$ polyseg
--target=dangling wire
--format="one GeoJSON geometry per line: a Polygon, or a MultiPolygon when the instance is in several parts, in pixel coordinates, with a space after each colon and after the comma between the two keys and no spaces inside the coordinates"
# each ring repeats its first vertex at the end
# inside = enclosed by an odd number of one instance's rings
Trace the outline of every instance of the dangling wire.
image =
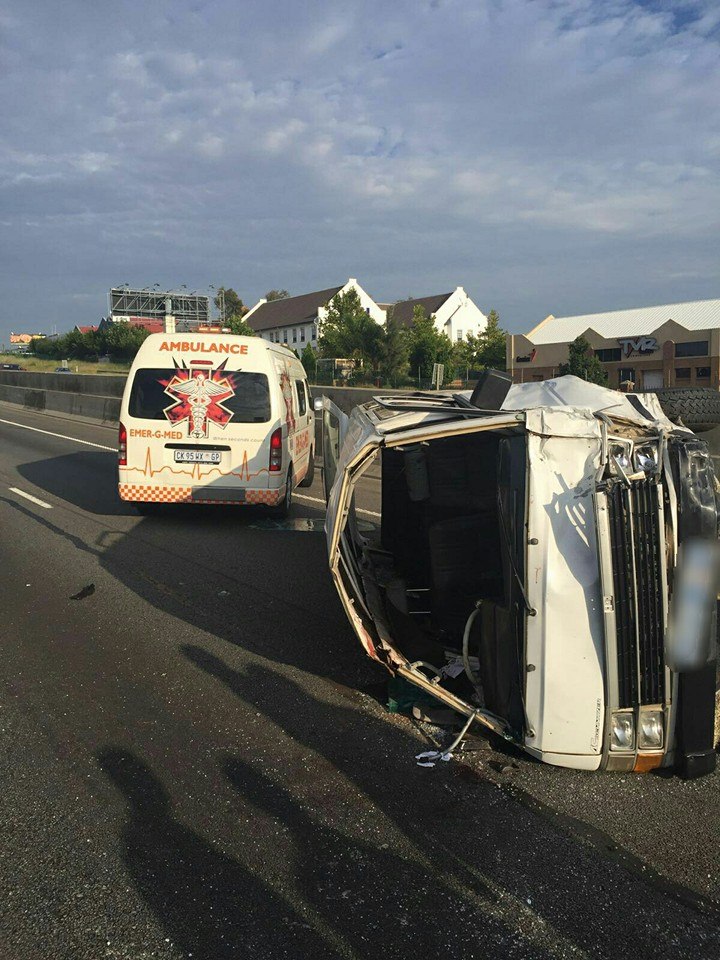
{"type": "Polygon", "coordinates": [[[474,608],[467,619],[463,636],[462,656],[465,672],[481,702],[484,703],[484,694],[481,682],[472,670],[469,660],[469,640],[472,626],[480,611],[482,606],[482,600],[477,600],[474,608]]]}

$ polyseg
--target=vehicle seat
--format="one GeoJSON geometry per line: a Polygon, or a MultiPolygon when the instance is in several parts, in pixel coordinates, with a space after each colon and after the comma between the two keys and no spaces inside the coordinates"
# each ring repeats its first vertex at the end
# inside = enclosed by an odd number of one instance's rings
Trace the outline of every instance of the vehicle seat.
{"type": "Polygon", "coordinates": [[[436,522],[429,527],[429,539],[431,574],[431,603],[435,624],[445,632],[461,636],[468,617],[478,599],[502,597],[502,574],[500,556],[499,532],[496,519],[487,515],[476,514],[471,516],[462,516],[436,522]]]}

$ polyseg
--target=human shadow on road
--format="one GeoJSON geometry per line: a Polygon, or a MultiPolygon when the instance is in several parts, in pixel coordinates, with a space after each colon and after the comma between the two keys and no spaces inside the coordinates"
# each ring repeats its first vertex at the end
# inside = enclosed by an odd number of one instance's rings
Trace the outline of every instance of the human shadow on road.
{"type": "MultiPolygon", "coordinates": [[[[184,653],[194,664],[226,685],[243,702],[264,713],[291,741],[313,756],[312,768],[321,783],[334,778],[333,794],[318,795],[303,769],[273,770],[272,783],[259,777],[252,761],[231,759],[225,773],[240,793],[290,827],[299,846],[299,883],[317,908],[331,917],[339,904],[323,877],[327,874],[349,891],[353,901],[366,900],[367,913],[358,906],[346,935],[353,937],[358,914],[368,926],[383,900],[398,904],[411,929],[423,931],[423,947],[412,955],[441,955],[441,928],[459,945],[470,928],[474,931],[474,945],[447,955],[469,958],[485,945],[494,945],[502,927],[522,931],[523,957],[541,954],[570,955],[578,949],[599,957],[665,956],[672,937],[680,936],[679,950],[697,951],[698,928],[702,930],[710,958],[719,945],[715,918],[704,917],[570,836],[498,791],[497,785],[476,775],[471,791],[461,779],[470,771],[458,762],[425,771],[414,764],[418,743],[407,731],[360,706],[359,699],[318,701],[287,676],[255,664],[240,672],[202,648],[185,646],[184,653]],[[376,843],[350,841],[346,833],[334,833],[336,823],[347,817],[348,806],[366,818],[369,835],[382,830],[395,853],[379,853],[376,843]],[[605,916],[613,916],[612,941],[607,941],[605,916]],[[337,863],[344,846],[355,865],[337,863]],[[304,790],[309,802],[299,809],[296,796],[304,790]],[[417,862],[426,873],[425,885],[418,882],[417,862]],[[416,894],[405,897],[404,884],[416,894]],[[425,922],[426,912],[438,925],[425,922]]],[[[387,956],[401,956],[402,926],[394,924],[391,935],[375,944],[387,956]]]]}
{"type": "MultiPolygon", "coordinates": [[[[351,946],[352,955],[362,958],[448,957],[471,958],[480,948],[486,956],[502,956],[516,933],[506,919],[511,919],[511,911],[502,913],[496,893],[478,883],[474,890],[448,874],[442,861],[427,860],[429,850],[382,842],[371,820],[363,825],[363,817],[336,816],[340,804],[331,804],[329,810],[316,809],[313,798],[305,802],[296,790],[283,786],[246,761],[235,757],[225,762],[225,773],[246,808],[248,804],[275,820],[279,830],[289,831],[294,848],[295,883],[305,900],[309,912],[321,925],[333,928],[335,938],[351,946]],[[356,829],[346,827],[349,820],[356,820],[356,829]]],[[[552,955],[532,936],[523,942],[523,958],[546,958],[552,955]]]]}
{"type": "Polygon", "coordinates": [[[99,765],[128,802],[128,819],[121,832],[122,857],[137,890],[162,923],[173,945],[197,960],[221,960],[244,957],[297,957],[330,958],[338,955],[303,919],[284,898],[270,889],[236,860],[228,856],[175,819],[169,795],[148,766],[130,751],[108,747],[99,754],[99,765]]]}

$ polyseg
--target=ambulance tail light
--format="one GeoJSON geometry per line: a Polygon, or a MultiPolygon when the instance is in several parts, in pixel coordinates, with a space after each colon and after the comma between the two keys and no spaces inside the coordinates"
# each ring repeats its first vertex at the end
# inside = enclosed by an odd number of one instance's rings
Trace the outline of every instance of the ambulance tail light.
{"type": "Polygon", "coordinates": [[[269,472],[281,472],[282,468],[282,428],[278,428],[271,434],[270,445],[269,472]]]}
{"type": "Polygon", "coordinates": [[[118,448],[118,466],[127,466],[127,432],[125,427],[121,422],[119,425],[118,448]]]}

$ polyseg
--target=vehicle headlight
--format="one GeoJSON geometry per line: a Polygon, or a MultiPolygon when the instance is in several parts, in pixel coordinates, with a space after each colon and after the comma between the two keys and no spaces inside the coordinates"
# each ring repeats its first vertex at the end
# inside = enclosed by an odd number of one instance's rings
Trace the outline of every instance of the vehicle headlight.
{"type": "Polygon", "coordinates": [[[633,460],[635,470],[647,473],[655,473],[658,469],[658,447],[649,443],[634,447],[633,460]]]}
{"type": "Polygon", "coordinates": [[[662,711],[648,711],[641,713],[639,722],[638,737],[638,744],[639,748],[650,749],[662,749],[663,745],[664,735],[663,715],[662,711]]]}
{"type": "Polygon", "coordinates": [[[608,450],[610,471],[618,475],[632,473],[631,454],[630,444],[619,441],[611,441],[608,450]]]}
{"type": "Polygon", "coordinates": [[[628,751],[634,749],[635,739],[635,729],[634,716],[630,713],[613,713],[611,717],[611,738],[610,749],[616,751],[628,751]]]}

